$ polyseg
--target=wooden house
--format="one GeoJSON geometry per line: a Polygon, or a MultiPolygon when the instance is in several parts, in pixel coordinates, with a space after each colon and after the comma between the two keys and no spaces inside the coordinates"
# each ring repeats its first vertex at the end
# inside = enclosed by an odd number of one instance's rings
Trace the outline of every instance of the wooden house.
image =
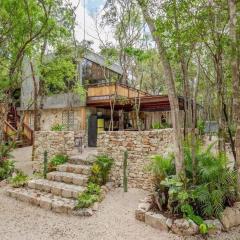
{"type": "MultiPolygon", "coordinates": [[[[82,59],[78,62],[79,82],[85,88],[86,96],[80,97],[72,92],[58,94],[51,96],[45,96],[41,108],[41,130],[50,130],[57,125],[63,125],[65,129],[74,131],[76,135],[80,134],[84,137],[85,145],[92,146],[96,146],[97,132],[105,130],[134,130],[138,129],[145,130],[161,127],[161,124],[167,124],[171,127],[170,106],[168,96],[154,96],[148,93],[132,87],[122,81],[123,69],[117,64],[108,65],[103,57],[88,50],[82,59]]],[[[23,68],[23,73],[24,79],[21,89],[20,107],[18,109],[17,114],[22,116],[25,115],[24,119],[24,123],[29,129],[33,129],[33,119],[34,121],[33,107],[29,105],[34,93],[33,81],[30,72],[30,64],[25,60],[23,68]]],[[[183,98],[179,97],[179,104],[181,112],[181,116],[183,121],[184,102],[183,98]]]]}

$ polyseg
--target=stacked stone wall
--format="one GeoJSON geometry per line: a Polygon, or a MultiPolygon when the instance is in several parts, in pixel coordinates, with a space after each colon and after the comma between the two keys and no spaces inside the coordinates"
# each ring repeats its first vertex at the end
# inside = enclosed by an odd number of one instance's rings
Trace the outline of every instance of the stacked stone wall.
{"type": "Polygon", "coordinates": [[[68,155],[73,151],[74,147],[74,132],[72,131],[38,131],[34,133],[34,150],[33,155],[34,159],[33,164],[33,171],[36,172],[41,172],[43,168],[44,152],[45,151],[47,151],[49,161],[54,155],[59,154],[66,154],[68,155]]]}
{"type": "Polygon", "coordinates": [[[115,131],[103,132],[98,134],[98,152],[101,154],[106,154],[110,156],[114,159],[114,165],[111,172],[111,180],[115,182],[118,185],[122,185],[123,179],[123,154],[125,150],[128,150],[128,165],[127,169],[128,173],[128,186],[148,190],[152,190],[153,188],[152,174],[151,174],[146,170],[146,166],[149,165],[151,156],[155,154],[166,155],[169,153],[174,151],[173,133],[173,129],[161,129],[163,130],[141,131],[115,131]]]}

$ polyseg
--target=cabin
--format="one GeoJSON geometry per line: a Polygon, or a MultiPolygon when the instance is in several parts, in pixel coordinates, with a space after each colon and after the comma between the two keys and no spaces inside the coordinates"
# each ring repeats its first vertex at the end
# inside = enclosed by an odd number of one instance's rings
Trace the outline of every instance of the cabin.
{"type": "MultiPolygon", "coordinates": [[[[130,131],[139,129],[143,130],[147,130],[164,126],[171,127],[170,106],[168,96],[164,95],[160,95],[156,96],[130,86],[122,79],[123,71],[121,66],[116,63],[110,64],[106,64],[104,57],[88,50],[77,64],[78,74],[78,80],[85,90],[85,96],[81,97],[72,92],[56,94],[49,96],[44,96],[41,106],[41,130],[50,131],[54,126],[63,125],[65,130],[70,130],[75,132],[76,136],[81,136],[85,146],[96,147],[97,135],[98,131],[111,131],[126,130],[130,131]]],[[[34,93],[34,87],[32,77],[30,73],[30,65],[28,61],[24,61],[23,68],[23,81],[20,93],[20,106],[11,110],[10,116],[16,115],[19,121],[24,116],[23,124],[26,138],[32,143],[33,131],[32,133],[34,118],[33,106],[29,106],[29,102],[33,99],[34,93]]],[[[184,99],[179,96],[179,105],[181,114],[182,122],[184,117],[184,99]]],[[[17,122],[13,128],[17,128],[17,122]]],[[[9,127],[10,123],[5,124],[9,127]]]]}

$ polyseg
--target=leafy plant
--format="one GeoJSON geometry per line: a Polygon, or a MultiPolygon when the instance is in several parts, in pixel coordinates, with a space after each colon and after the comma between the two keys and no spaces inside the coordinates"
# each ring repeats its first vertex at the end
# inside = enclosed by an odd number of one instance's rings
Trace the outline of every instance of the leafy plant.
{"type": "Polygon", "coordinates": [[[99,195],[101,190],[100,186],[94,183],[89,183],[87,186],[87,193],[94,195],[99,195]]]}
{"type": "Polygon", "coordinates": [[[0,165],[1,163],[1,162],[8,159],[12,157],[12,155],[10,154],[13,149],[15,148],[15,144],[14,142],[10,142],[6,144],[5,143],[1,143],[0,146],[0,165]]]}
{"type": "MultiPolygon", "coordinates": [[[[174,170],[173,159],[164,158],[161,156],[154,156],[150,165],[148,168],[154,175],[159,196],[159,202],[161,206],[161,210],[167,210],[174,214],[180,214],[190,219],[199,225],[204,224],[203,218],[219,217],[226,206],[232,206],[236,199],[236,172],[227,167],[227,158],[225,154],[213,154],[212,148],[214,144],[211,144],[208,148],[204,148],[200,140],[197,140],[195,147],[195,151],[196,163],[195,167],[196,173],[195,181],[193,181],[193,172],[191,148],[188,144],[184,144],[185,174],[179,175],[178,176],[174,175],[174,170]]],[[[204,225],[202,225],[203,231],[204,233],[204,225]]]]}
{"type": "Polygon", "coordinates": [[[50,162],[48,164],[48,171],[52,171],[55,170],[56,166],[66,163],[68,160],[68,156],[60,154],[59,154],[55,156],[50,160],[50,162]]]}
{"type": "Polygon", "coordinates": [[[198,120],[197,123],[197,127],[199,134],[199,135],[203,135],[204,134],[205,126],[205,122],[202,120],[198,120]]]}
{"type": "Polygon", "coordinates": [[[10,160],[5,160],[1,162],[0,167],[0,180],[2,180],[6,179],[11,176],[14,171],[15,165],[14,166],[14,161],[10,160]]]}
{"type": "Polygon", "coordinates": [[[22,171],[18,171],[16,175],[17,176],[15,176],[10,179],[10,183],[13,187],[17,188],[25,186],[28,180],[29,179],[27,175],[25,175],[22,171]]]}
{"type": "Polygon", "coordinates": [[[93,183],[89,183],[87,187],[86,191],[82,192],[84,193],[79,194],[77,201],[77,205],[76,208],[87,208],[93,205],[93,203],[94,203],[100,200],[100,197],[101,189],[99,185],[93,183]]]}
{"type": "Polygon", "coordinates": [[[51,127],[51,131],[64,131],[65,130],[65,126],[62,124],[56,124],[51,127]]]}
{"type": "Polygon", "coordinates": [[[110,172],[113,163],[113,159],[105,155],[99,155],[96,160],[91,169],[91,172],[92,174],[89,180],[91,182],[93,182],[97,184],[102,185],[106,183],[108,179],[108,176],[110,172]]]}
{"type": "Polygon", "coordinates": [[[77,200],[77,204],[76,208],[87,208],[93,205],[93,203],[97,202],[99,198],[97,195],[93,195],[86,192],[83,192],[83,193],[79,195],[77,200]]]}
{"type": "Polygon", "coordinates": [[[155,155],[151,157],[151,161],[149,165],[148,165],[146,169],[151,172],[152,172],[156,179],[155,182],[156,184],[160,182],[168,176],[173,175],[174,173],[174,156],[175,155],[171,154],[166,157],[159,155],[155,155]]]}
{"type": "Polygon", "coordinates": [[[166,123],[168,122],[163,123],[157,122],[152,124],[152,129],[161,129],[170,128],[170,124],[166,123]]]}

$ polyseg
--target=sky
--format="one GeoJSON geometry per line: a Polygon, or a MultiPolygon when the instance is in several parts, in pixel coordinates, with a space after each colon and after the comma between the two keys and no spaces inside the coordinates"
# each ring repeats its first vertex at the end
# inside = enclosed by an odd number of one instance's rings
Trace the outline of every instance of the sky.
{"type": "MultiPolygon", "coordinates": [[[[94,42],[93,46],[92,47],[96,52],[99,51],[99,45],[101,45],[101,41],[99,39],[99,35],[103,42],[104,41],[111,41],[113,40],[113,36],[110,31],[106,29],[97,31],[96,28],[96,16],[99,16],[100,13],[99,13],[102,8],[103,7],[106,0],[85,0],[85,40],[89,40],[94,42]]],[[[77,25],[75,30],[76,34],[76,37],[78,41],[82,41],[84,38],[84,0],[81,0],[79,5],[76,11],[77,19],[77,25]]],[[[72,1],[74,5],[78,3],[78,0],[72,0],[72,1]]]]}

